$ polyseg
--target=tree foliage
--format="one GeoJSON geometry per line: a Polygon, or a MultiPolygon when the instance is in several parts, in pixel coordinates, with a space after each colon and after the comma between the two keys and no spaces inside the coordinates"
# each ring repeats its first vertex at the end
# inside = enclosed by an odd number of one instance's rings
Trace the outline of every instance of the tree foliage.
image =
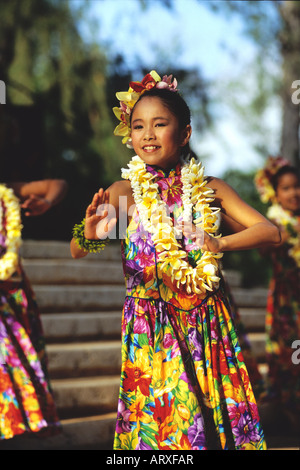
{"type": "Polygon", "coordinates": [[[300,168],[300,123],[299,104],[295,104],[291,98],[294,90],[292,86],[293,82],[300,79],[300,5],[299,1],[275,0],[263,2],[259,1],[237,1],[229,0],[222,2],[212,0],[208,5],[216,11],[222,13],[239,15],[243,20],[245,34],[252,38],[259,48],[256,62],[257,80],[257,92],[252,102],[252,118],[256,116],[258,123],[261,114],[266,108],[271,97],[276,96],[280,98],[282,110],[281,137],[279,152],[292,162],[294,166],[300,168]],[[274,69],[268,67],[270,57],[281,66],[279,73],[274,73],[274,69]]]}
{"type": "MultiPolygon", "coordinates": [[[[32,155],[26,157],[26,168],[24,164],[24,140],[20,139],[2,147],[2,169],[6,161],[10,163],[7,179],[27,179],[49,177],[61,177],[69,182],[69,191],[64,210],[66,216],[61,221],[64,225],[64,229],[51,222],[51,231],[46,231],[48,237],[55,236],[53,230],[70,238],[70,229],[75,221],[84,216],[84,209],[94,193],[102,186],[106,186],[119,176],[121,164],[128,159],[128,152],[112,134],[115,124],[112,112],[107,103],[107,63],[105,55],[98,45],[85,43],[78,32],[77,21],[84,10],[80,9],[74,12],[67,0],[13,0],[9,2],[0,0],[1,17],[0,22],[0,76],[7,84],[7,107],[2,109],[2,120],[14,127],[19,126],[18,134],[22,136],[29,119],[34,127],[26,131],[31,134],[31,141],[42,142],[39,147],[30,145],[32,155]],[[34,121],[29,115],[34,109],[37,117],[34,121]],[[20,123],[20,109],[23,117],[20,123]]],[[[35,227],[36,236],[41,236],[46,230],[38,230],[40,223],[31,222],[35,227]]]]}

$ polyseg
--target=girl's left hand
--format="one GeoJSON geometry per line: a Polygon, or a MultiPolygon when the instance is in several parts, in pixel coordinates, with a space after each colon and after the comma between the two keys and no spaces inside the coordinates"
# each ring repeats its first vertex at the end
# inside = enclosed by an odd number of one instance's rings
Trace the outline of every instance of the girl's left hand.
{"type": "Polygon", "coordinates": [[[217,253],[221,251],[220,244],[220,239],[210,236],[208,233],[197,227],[192,223],[187,224],[181,223],[181,229],[184,236],[190,239],[203,251],[208,251],[213,253],[217,253]]]}
{"type": "Polygon", "coordinates": [[[32,194],[21,204],[21,208],[25,210],[25,216],[38,216],[43,214],[50,209],[51,205],[51,202],[44,198],[33,194],[32,194]]]}
{"type": "Polygon", "coordinates": [[[201,249],[203,251],[208,251],[214,253],[218,253],[222,251],[221,248],[220,238],[216,238],[209,235],[208,233],[204,232],[204,240],[201,249]]]}

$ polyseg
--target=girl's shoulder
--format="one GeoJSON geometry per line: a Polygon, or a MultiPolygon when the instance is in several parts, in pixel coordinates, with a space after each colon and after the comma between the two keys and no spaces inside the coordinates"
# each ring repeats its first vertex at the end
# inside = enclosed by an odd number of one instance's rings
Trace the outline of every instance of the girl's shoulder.
{"type": "Polygon", "coordinates": [[[210,188],[214,190],[215,194],[216,195],[223,192],[233,191],[233,188],[227,183],[223,180],[217,177],[212,176],[208,176],[207,178],[206,176],[207,186],[210,188]]]}
{"type": "Polygon", "coordinates": [[[126,180],[120,180],[116,181],[109,186],[108,190],[111,191],[118,193],[120,195],[127,195],[131,194],[131,185],[130,181],[126,180]]]}
{"type": "Polygon", "coordinates": [[[130,181],[126,180],[118,180],[120,181],[116,181],[110,185],[108,189],[109,195],[109,200],[115,207],[119,207],[121,200],[120,198],[126,198],[127,206],[130,207],[134,202],[130,181]]]}
{"type": "Polygon", "coordinates": [[[206,178],[207,183],[207,187],[212,189],[214,192],[214,205],[219,206],[224,210],[230,206],[234,205],[237,207],[242,204],[246,204],[241,198],[238,194],[228,183],[221,179],[217,177],[210,176],[206,178]]]}

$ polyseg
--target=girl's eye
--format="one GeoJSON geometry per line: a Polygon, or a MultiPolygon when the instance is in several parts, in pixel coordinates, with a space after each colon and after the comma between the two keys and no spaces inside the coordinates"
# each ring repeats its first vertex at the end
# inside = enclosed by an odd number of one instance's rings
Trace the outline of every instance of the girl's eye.
{"type": "Polygon", "coordinates": [[[142,125],[134,125],[133,129],[136,130],[142,129],[142,125]]]}
{"type": "Polygon", "coordinates": [[[163,123],[157,123],[156,126],[159,127],[163,127],[167,124],[163,123]]]}

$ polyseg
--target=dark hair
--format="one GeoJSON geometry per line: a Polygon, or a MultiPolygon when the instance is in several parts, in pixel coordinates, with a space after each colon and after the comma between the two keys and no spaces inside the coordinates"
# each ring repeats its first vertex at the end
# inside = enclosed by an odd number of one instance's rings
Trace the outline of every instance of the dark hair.
{"type": "MultiPolygon", "coordinates": [[[[191,123],[191,115],[189,107],[185,101],[179,93],[165,88],[162,89],[158,88],[154,88],[145,91],[139,98],[135,104],[132,110],[130,118],[130,123],[134,110],[135,106],[145,97],[156,97],[160,98],[163,103],[169,110],[178,120],[180,130],[186,129],[184,128],[191,123]]],[[[183,149],[184,154],[187,155],[190,151],[189,143],[187,143],[183,149]]]]}
{"type": "Polygon", "coordinates": [[[271,183],[276,193],[278,187],[279,181],[282,176],[288,174],[294,174],[299,180],[300,178],[300,176],[297,168],[294,167],[289,165],[283,165],[272,178],[271,181],[271,183]]]}
{"type": "Polygon", "coordinates": [[[180,129],[184,129],[191,121],[191,115],[190,110],[186,102],[178,92],[172,91],[168,89],[153,88],[145,91],[136,102],[131,114],[132,117],[135,106],[145,97],[156,97],[160,98],[171,113],[175,115],[179,123],[180,129]]]}

